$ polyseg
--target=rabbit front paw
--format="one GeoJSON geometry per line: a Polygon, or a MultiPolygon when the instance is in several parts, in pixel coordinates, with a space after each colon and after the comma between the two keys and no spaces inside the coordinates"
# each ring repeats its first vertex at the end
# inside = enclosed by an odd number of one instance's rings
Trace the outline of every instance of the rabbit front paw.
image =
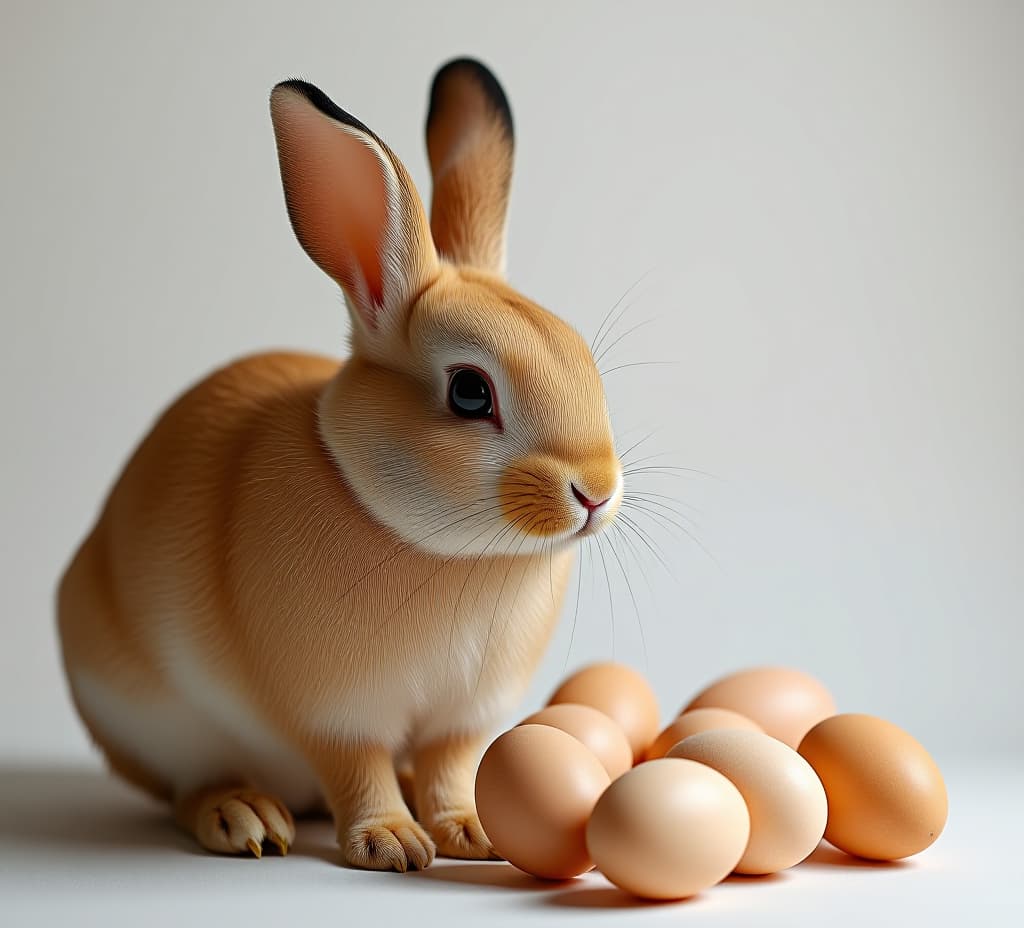
{"type": "Polygon", "coordinates": [[[462,859],[500,859],[487,837],[475,811],[471,809],[454,810],[437,815],[428,825],[428,829],[437,846],[438,855],[462,859]]]}
{"type": "Polygon", "coordinates": [[[398,814],[385,819],[362,822],[350,828],[341,844],[345,862],[352,867],[374,870],[394,870],[400,872],[425,869],[433,861],[435,854],[435,844],[421,826],[410,817],[398,814]]]}

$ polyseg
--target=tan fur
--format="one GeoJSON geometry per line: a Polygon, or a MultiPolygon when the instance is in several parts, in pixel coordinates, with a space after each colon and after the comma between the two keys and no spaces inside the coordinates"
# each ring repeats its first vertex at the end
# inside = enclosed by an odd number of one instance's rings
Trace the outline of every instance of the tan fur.
{"type": "MultiPolygon", "coordinates": [[[[583,513],[569,491],[572,482],[594,500],[612,496],[621,482],[600,382],[588,349],[574,331],[490,274],[437,259],[416,194],[403,169],[396,172],[402,219],[378,208],[337,219],[351,226],[326,239],[318,223],[295,230],[317,262],[336,270],[354,312],[353,354],[347,362],[296,354],[264,354],[232,363],[191,388],[164,413],[129,461],[59,586],[59,627],[72,694],[87,726],[118,773],[175,804],[177,821],[213,851],[258,850],[264,838],[286,851],[295,829],[278,792],[288,787],[299,797],[308,770],[334,817],[345,860],[356,866],[404,870],[428,865],[435,852],[475,858],[493,854],[474,812],[472,782],[476,759],[496,720],[516,704],[548,640],[560,609],[583,513]],[[460,419],[445,407],[443,359],[483,356],[499,382],[508,413],[503,433],[494,422],[460,419]],[[402,751],[413,760],[416,822],[404,802],[393,765],[402,751]],[[365,240],[406,255],[376,267],[365,240]],[[360,289],[382,267],[377,304],[360,289]]],[[[355,151],[350,130],[329,133],[288,87],[274,127],[290,137],[287,172],[303,173],[300,123],[325,145],[342,147],[342,162],[357,173],[395,157],[374,137],[355,151]]],[[[597,530],[615,514],[615,499],[584,531],[597,530]]]]}
{"type": "Polygon", "coordinates": [[[427,141],[434,186],[431,220],[433,238],[440,253],[455,262],[501,273],[505,270],[505,225],[512,171],[512,145],[511,128],[505,124],[500,108],[507,108],[507,101],[490,99],[483,85],[478,68],[471,62],[455,61],[439,72],[433,85],[427,141]]]}

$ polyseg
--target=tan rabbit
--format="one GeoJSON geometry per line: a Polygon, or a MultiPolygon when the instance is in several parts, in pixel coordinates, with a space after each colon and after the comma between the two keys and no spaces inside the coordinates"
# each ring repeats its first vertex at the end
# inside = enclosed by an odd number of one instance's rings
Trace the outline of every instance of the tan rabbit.
{"type": "Polygon", "coordinates": [[[576,543],[612,520],[622,499],[622,479],[598,372],[587,346],[575,330],[504,284],[505,227],[513,151],[512,120],[504,94],[490,71],[472,60],[445,65],[434,80],[426,132],[435,193],[430,224],[405,168],[379,138],[308,83],[290,80],[273,89],[271,110],[289,216],[301,246],[343,288],[352,319],[351,355],[345,362],[297,354],[264,354],[229,364],[189,390],[166,411],[133,455],[59,586],[58,613],[66,669],[75,704],[90,732],[118,773],[173,803],[177,821],[211,851],[260,853],[264,840],[288,851],[297,813],[327,801],[346,862],[360,867],[403,870],[428,866],[435,853],[481,859],[493,853],[474,810],[473,777],[479,753],[495,723],[519,701],[557,619],[576,543]],[[396,779],[395,757],[408,755],[414,767],[414,820],[396,779]]]}

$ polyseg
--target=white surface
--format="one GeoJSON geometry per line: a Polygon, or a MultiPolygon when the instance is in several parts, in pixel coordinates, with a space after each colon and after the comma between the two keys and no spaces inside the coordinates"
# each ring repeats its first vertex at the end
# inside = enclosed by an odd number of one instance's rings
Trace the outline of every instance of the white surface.
{"type": "Polygon", "coordinates": [[[686,902],[642,904],[615,889],[596,873],[559,885],[534,880],[506,864],[440,861],[423,873],[383,875],[337,867],[332,827],[323,821],[300,822],[297,846],[287,858],[220,858],[202,853],[170,824],[162,810],[92,768],[59,766],[0,769],[0,895],[4,925],[166,926],[229,924],[328,925],[535,925],[606,922],[618,925],[679,924],[696,918],[700,925],[859,928],[865,925],[1018,925],[1024,915],[1020,886],[1019,830],[1024,817],[1020,764],[975,758],[969,765],[947,765],[951,810],[948,828],[932,848],[903,865],[873,865],[853,860],[823,845],[808,862],[773,878],[734,878],[686,902]]]}

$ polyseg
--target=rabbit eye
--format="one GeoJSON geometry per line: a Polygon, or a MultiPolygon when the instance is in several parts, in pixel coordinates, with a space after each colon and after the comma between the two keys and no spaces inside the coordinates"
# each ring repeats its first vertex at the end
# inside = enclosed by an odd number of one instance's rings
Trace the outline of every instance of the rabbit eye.
{"type": "Polygon", "coordinates": [[[448,401],[452,412],[463,418],[490,418],[494,412],[493,400],[490,386],[486,378],[480,372],[467,368],[460,368],[452,373],[449,384],[448,401]]]}

